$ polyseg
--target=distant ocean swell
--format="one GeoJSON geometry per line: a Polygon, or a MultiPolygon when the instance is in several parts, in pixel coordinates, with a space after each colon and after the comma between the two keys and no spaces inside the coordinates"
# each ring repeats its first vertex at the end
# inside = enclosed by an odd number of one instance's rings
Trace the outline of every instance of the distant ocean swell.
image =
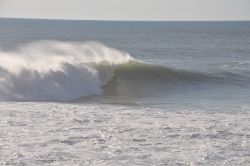
{"type": "Polygon", "coordinates": [[[0,52],[0,101],[70,101],[85,96],[102,95],[140,91],[153,91],[168,87],[185,84],[214,83],[225,83],[231,80],[237,80],[238,75],[230,73],[223,73],[215,75],[171,69],[163,66],[147,64],[137,61],[128,54],[106,46],[96,42],[79,43],[50,41],[40,41],[25,45],[14,51],[8,52],[0,52]]]}

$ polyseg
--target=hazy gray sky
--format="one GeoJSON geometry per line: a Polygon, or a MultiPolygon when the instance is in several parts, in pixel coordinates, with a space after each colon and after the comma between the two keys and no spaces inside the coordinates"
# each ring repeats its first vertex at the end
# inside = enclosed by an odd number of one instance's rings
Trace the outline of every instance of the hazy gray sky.
{"type": "Polygon", "coordinates": [[[43,18],[66,19],[77,19],[100,20],[250,20],[250,0],[0,0],[0,17],[10,17],[33,18],[43,18]]]}

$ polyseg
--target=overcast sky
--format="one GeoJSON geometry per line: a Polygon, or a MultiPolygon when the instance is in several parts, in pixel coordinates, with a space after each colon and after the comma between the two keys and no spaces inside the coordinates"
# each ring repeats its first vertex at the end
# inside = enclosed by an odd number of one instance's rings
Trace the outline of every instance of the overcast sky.
{"type": "Polygon", "coordinates": [[[99,20],[250,20],[250,0],[0,0],[0,17],[38,18],[67,19],[99,20]]]}

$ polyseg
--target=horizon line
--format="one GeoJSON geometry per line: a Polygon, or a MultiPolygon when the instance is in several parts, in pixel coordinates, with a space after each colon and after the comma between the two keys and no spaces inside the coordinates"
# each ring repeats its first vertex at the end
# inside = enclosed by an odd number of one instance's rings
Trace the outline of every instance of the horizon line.
{"type": "Polygon", "coordinates": [[[114,19],[80,19],[58,18],[41,18],[23,17],[1,17],[0,15],[0,19],[18,19],[35,20],[47,20],[64,21],[102,21],[119,22],[245,22],[250,21],[250,18],[248,21],[247,19],[245,20],[228,19],[222,20],[190,20],[192,19],[188,20],[148,20],[140,19],[136,20],[132,19],[122,19],[118,20],[114,19]]]}

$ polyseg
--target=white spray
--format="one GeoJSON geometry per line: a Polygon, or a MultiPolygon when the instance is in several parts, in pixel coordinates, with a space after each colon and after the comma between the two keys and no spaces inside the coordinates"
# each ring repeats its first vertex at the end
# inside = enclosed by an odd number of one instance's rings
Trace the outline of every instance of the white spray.
{"type": "Polygon", "coordinates": [[[80,43],[49,41],[41,41],[26,45],[13,52],[0,52],[0,100],[12,100],[35,101],[66,101],[75,99],[80,97],[92,95],[100,95],[102,91],[101,87],[103,83],[101,82],[98,71],[91,64],[99,64],[103,63],[111,65],[117,65],[127,63],[131,58],[128,54],[95,42],[80,43]]]}

